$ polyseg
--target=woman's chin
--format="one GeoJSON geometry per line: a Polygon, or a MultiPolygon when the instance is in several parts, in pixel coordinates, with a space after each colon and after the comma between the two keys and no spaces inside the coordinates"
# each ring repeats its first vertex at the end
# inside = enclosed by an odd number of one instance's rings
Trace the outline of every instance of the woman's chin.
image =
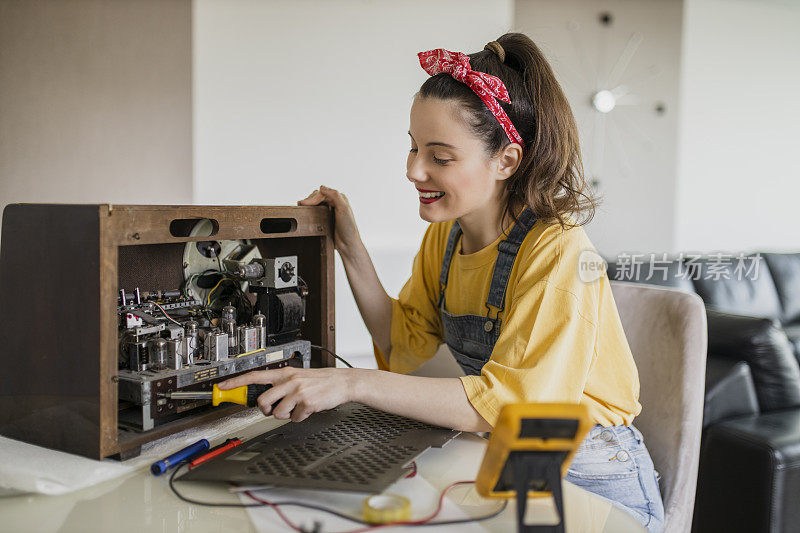
{"type": "Polygon", "coordinates": [[[444,218],[440,215],[438,215],[431,210],[427,208],[429,206],[421,205],[419,211],[420,218],[428,223],[432,223],[441,222],[449,219],[444,218]]]}

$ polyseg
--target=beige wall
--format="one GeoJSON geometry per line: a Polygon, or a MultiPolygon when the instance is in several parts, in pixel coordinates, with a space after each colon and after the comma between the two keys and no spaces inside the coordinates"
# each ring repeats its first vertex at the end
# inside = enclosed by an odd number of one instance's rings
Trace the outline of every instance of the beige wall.
{"type": "Polygon", "coordinates": [[[147,0],[125,1],[87,0],[0,0],[0,206],[14,202],[139,203],[192,203],[191,0],[147,0]]]}
{"type": "Polygon", "coordinates": [[[675,218],[676,158],[678,138],[679,88],[682,23],[682,0],[606,0],[601,4],[591,0],[515,0],[515,25],[537,43],[550,62],[569,101],[578,124],[585,171],[588,180],[594,180],[602,201],[595,217],[585,230],[602,255],[613,257],[622,252],[672,253],[674,245],[675,218]],[[603,88],[619,95],[616,107],[606,115],[591,106],[592,95],[603,88]],[[601,24],[600,13],[611,14],[610,24],[601,24]],[[656,112],[657,105],[663,105],[665,112],[656,112]]]}

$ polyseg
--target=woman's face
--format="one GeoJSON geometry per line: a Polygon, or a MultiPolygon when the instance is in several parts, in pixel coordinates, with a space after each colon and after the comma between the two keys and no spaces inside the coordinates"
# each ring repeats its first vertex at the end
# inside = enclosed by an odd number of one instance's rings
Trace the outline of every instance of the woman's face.
{"type": "Polygon", "coordinates": [[[418,96],[412,106],[410,116],[410,136],[411,148],[407,161],[407,177],[418,190],[420,199],[420,217],[429,222],[442,222],[462,217],[476,211],[490,211],[501,204],[507,172],[498,172],[498,159],[487,159],[482,142],[472,134],[458,116],[455,103],[436,99],[425,99],[418,96]]]}

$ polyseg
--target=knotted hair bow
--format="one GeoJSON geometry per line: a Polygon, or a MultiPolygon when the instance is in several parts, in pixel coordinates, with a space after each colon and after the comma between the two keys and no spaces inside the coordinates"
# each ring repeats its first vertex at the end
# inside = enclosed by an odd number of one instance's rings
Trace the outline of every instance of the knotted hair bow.
{"type": "Polygon", "coordinates": [[[494,115],[511,141],[520,144],[524,150],[525,145],[521,137],[504,110],[497,101],[498,99],[507,103],[511,103],[510,97],[504,83],[498,77],[471,69],[469,56],[460,52],[452,52],[442,48],[418,53],[418,58],[423,69],[431,76],[444,72],[449,74],[455,79],[465,84],[476,93],[494,115]]]}

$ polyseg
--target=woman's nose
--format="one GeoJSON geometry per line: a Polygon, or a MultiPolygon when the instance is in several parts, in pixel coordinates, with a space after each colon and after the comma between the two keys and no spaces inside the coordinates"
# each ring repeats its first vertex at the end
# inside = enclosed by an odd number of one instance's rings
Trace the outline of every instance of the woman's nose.
{"type": "Polygon", "coordinates": [[[418,163],[419,158],[410,156],[407,165],[407,179],[413,182],[423,182],[427,180],[427,176],[425,171],[424,166],[418,163]]]}

